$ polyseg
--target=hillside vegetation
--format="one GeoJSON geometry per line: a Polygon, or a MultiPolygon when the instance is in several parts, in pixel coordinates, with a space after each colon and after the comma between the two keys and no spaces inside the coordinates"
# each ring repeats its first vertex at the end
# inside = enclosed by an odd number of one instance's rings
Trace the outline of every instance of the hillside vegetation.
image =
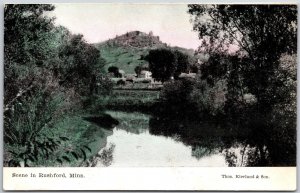
{"type": "MultiPolygon", "coordinates": [[[[110,39],[104,42],[98,43],[95,44],[95,47],[99,49],[102,57],[104,58],[106,62],[105,68],[106,72],[110,66],[115,66],[129,74],[134,73],[134,68],[137,66],[147,66],[148,62],[144,58],[152,49],[165,48],[169,47],[167,44],[160,41],[159,37],[152,34],[152,32],[148,33],[137,31],[133,31],[119,36],[117,36],[113,39],[110,39]]],[[[184,48],[176,47],[173,49],[177,49],[192,56],[194,54],[194,50],[189,50],[184,48]]]]}

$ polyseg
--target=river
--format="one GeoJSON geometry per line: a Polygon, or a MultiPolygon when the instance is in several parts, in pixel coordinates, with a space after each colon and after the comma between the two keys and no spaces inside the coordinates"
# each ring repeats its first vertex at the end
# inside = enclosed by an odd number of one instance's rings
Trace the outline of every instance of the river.
{"type": "Polygon", "coordinates": [[[289,138],[283,138],[280,130],[260,124],[254,124],[247,127],[241,123],[239,125],[224,121],[218,121],[210,119],[198,118],[181,115],[174,117],[174,113],[165,113],[153,112],[149,114],[138,112],[132,112],[114,111],[110,110],[105,112],[101,120],[91,120],[110,130],[107,136],[105,146],[98,145],[103,147],[94,158],[91,165],[99,167],[105,166],[118,167],[234,167],[257,166],[294,166],[296,158],[294,151],[294,144],[289,138]]]}
{"type": "MultiPolygon", "coordinates": [[[[107,137],[107,141],[106,146],[99,151],[98,155],[95,159],[96,163],[95,166],[130,167],[147,167],[151,166],[160,167],[198,167],[200,166],[207,167],[211,166],[218,167],[230,166],[232,164],[228,158],[228,153],[235,156],[233,161],[237,164],[242,164],[245,159],[242,154],[246,149],[251,150],[251,148],[241,146],[241,144],[235,143],[235,145],[226,149],[222,148],[217,141],[217,143],[208,138],[204,139],[202,142],[197,141],[197,145],[193,145],[191,142],[195,141],[192,137],[188,143],[186,138],[181,136],[177,133],[158,133],[156,128],[151,128],[151,121],[153,117],[149,115],[137,112],[130,113],[118,111],[107,111],[106,113],[110,115],[115,119],[119,121],[119,124],[112,129],[113,134],[107,137]],[[206,145],[211,142],[212,144],[206,145]]],[[[164,129],[169,130],[169,128],[164,129]]]]}

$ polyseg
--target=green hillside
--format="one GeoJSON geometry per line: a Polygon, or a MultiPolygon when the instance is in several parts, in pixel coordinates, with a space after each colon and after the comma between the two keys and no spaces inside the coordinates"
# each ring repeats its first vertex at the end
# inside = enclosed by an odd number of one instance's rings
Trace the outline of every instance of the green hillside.
{"type": "Polygon", "coordinates": [[[139,65],[147,65],[147,61],[141,59],[142,54],[143,55],[147,55],[149,51],[149,49],[141,48],[128,48],[117,46],[100,45],[96,47],[100,50],[100,52],[102,57],[106,60],[106,64],[105,68],[106,70],[111,66],[115,66],[123,70],[127,73],[132,74],[130,73],[134,73],[134,68],[139,65]]]}
{"type": "MultiPolygon", "coordinates": [[[[94,44],[96,48],[100,50],[101,56],[105,59],[106,63],[105,70],[107,70],[111,66],[115,66],[125,71],[125,73],[130,74],[135,73],[134,71],[135,67],[139,65],[143,66],[144,65],[148,65],[148,62],[144,60],[142,56],[146,56],[149,52],[149,50],[153,49],[162,48],[168,48],[167,44],[160,41],[158,36],[153,36],[152,31],[148,34],[143,32],[137,31],[133,31],[119,36],[113,39],[110,39],[104,42],[94,44]]],[[[177,49],[182,52],[190,55],[194,55],[194,50],[177,47],[174,47],[174,49],[177,49]]]]}

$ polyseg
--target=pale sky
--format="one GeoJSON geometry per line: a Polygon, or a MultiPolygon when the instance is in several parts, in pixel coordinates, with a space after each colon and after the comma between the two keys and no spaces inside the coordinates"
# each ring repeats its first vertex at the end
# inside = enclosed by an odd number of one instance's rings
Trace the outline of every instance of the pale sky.
{"type": "Polygon", "coordinates": [[[56,18],[55,24],[66,26],[71,32],[83,34],[85,39],[90,43],[101,42],[113,38],[117,35],[121,35],[127,32],[136,30],[148,33],[149,31],[153,31],[155,36],[159,36],[161,41],[170,45],[196,49],[200,44],[198,37],[196,32],[192,31],[192,25],[190,22],[190,17],[187,11],[187,4],[105,4],[55,4],[56,8],[54,11],[54,15],[56,18]]]}

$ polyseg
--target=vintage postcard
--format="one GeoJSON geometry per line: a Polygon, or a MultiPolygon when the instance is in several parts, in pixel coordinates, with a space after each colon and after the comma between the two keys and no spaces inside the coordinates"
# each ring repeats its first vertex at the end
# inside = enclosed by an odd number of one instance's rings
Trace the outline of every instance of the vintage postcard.
{"type": "Polygon", "coordinates": [[[4,4],[4,124],[3,190],[218,190],[261,190],[272,191],[281,190],[292,191],[296,189],[296,145],[297,29],[297,4],[144,4],[124,3],[70,4],[4,4]]]}

